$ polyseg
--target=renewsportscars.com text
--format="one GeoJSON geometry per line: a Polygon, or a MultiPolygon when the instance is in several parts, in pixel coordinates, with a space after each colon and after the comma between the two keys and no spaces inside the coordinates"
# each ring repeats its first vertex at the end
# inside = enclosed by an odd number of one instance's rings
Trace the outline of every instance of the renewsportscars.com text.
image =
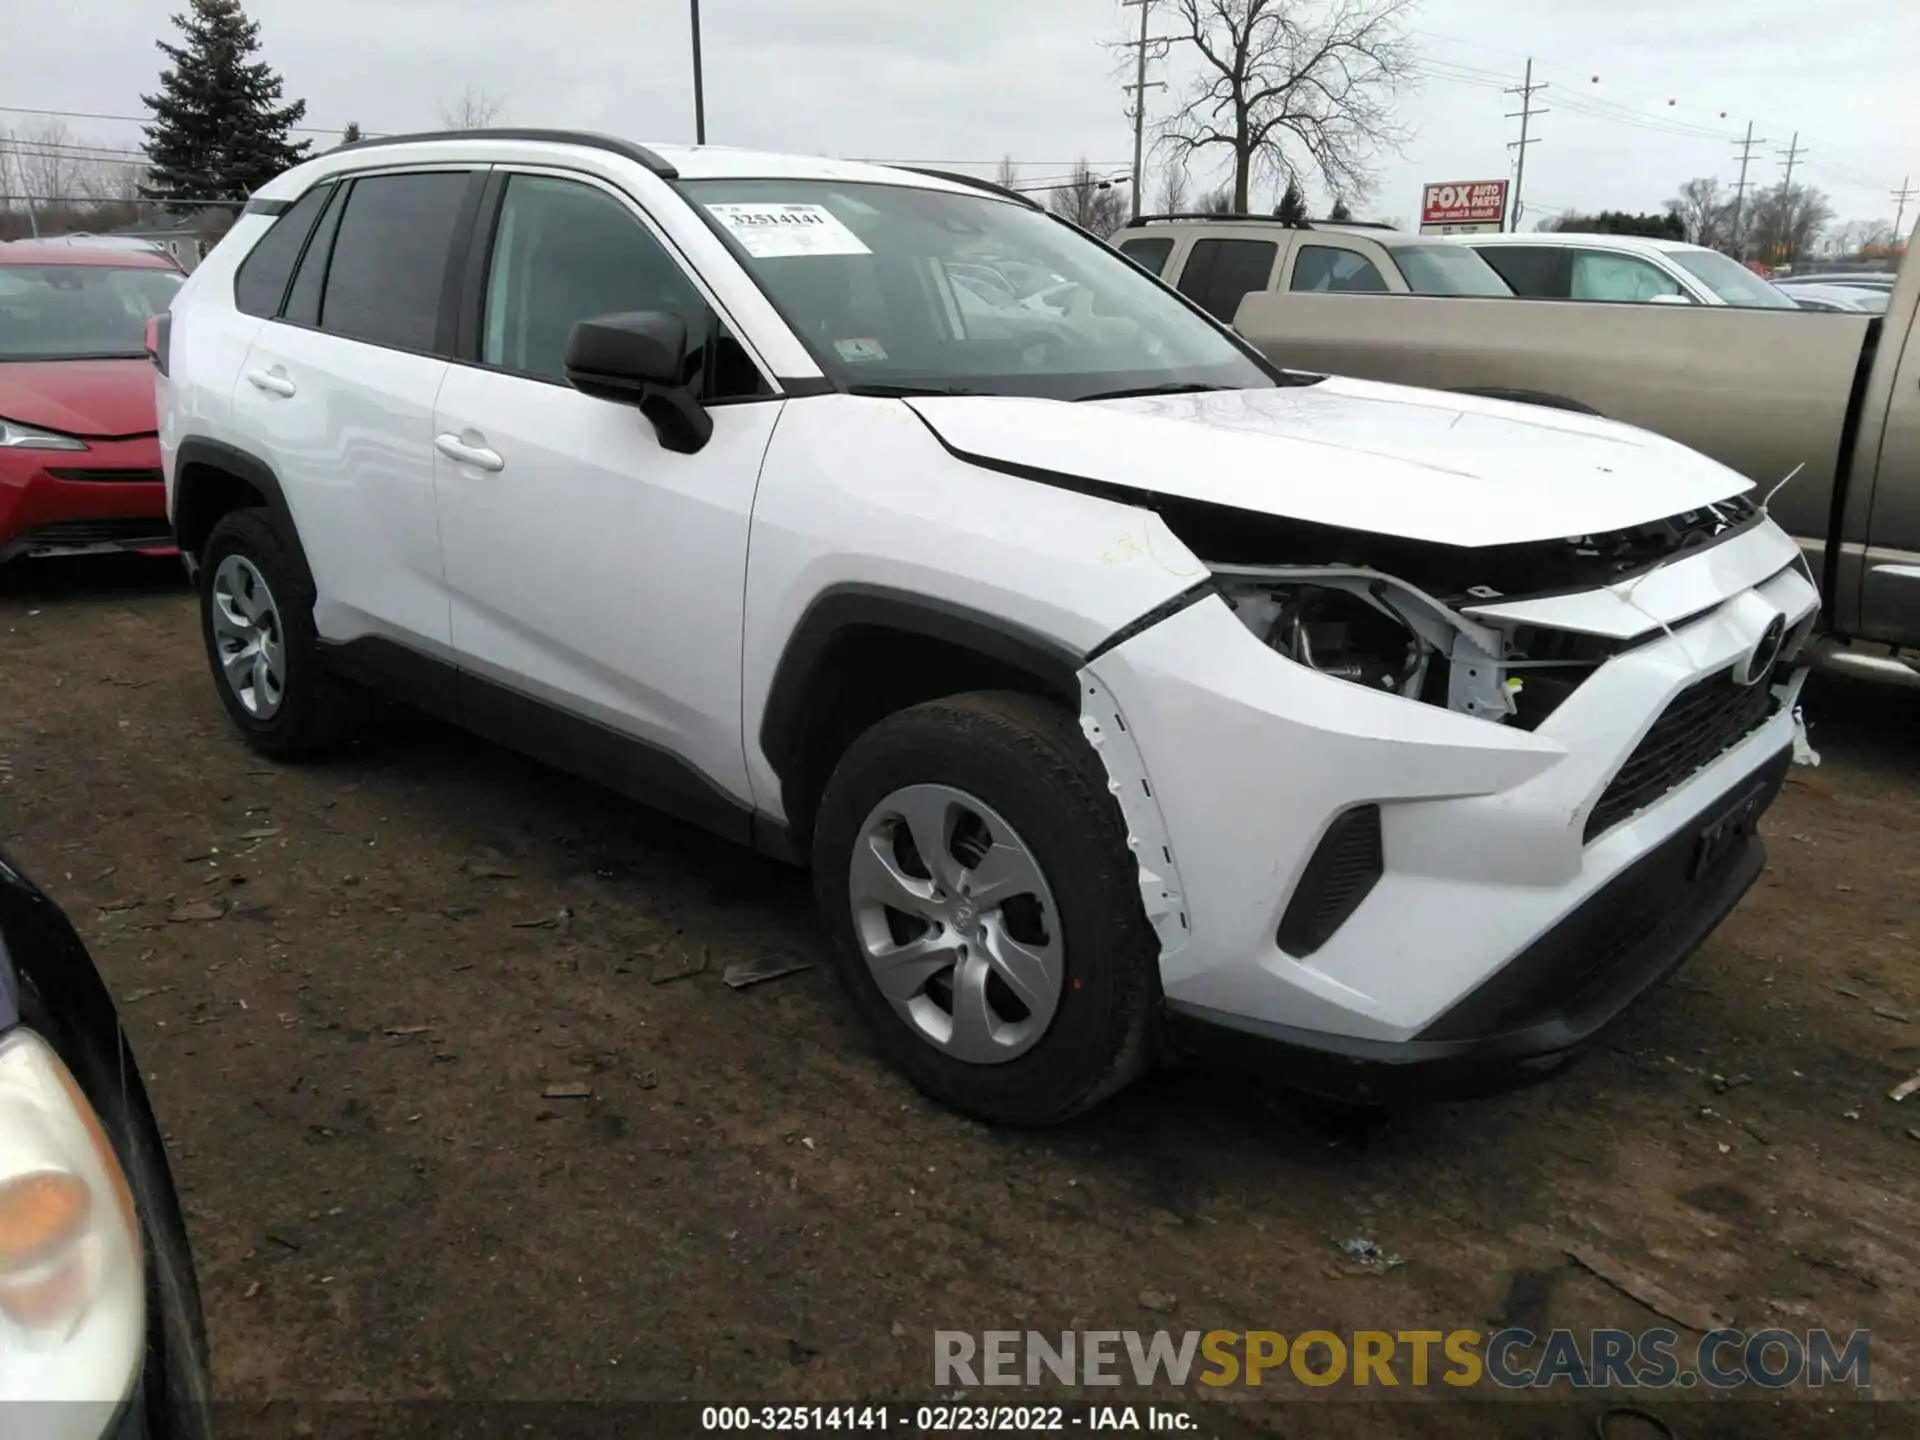
{"type": "Polygon", "coordinates": [[[1461,1329],[1335,1332],[1315,1329],[1290,1337],[1275,1331],[1085,1331],[1048,1334],[1032,1331],[934,1332],[933,1377],[935,1386],[1186,1386],[1341,1385],[1370,1388],[1445,1386],[1466,1388],[1487,1384],[1506,1389],[1696,1388],[1715,1389],[1850,1386],[1865,1390],[1870,1384],[1869,1331],[1853,1331],[1841,1338],[1822,1330],[1718,1330],[1689,1345],[1674,1330],[1553,1330],[1541,1336],[1520,1328],[1491,1332],[1461,1329]]]}

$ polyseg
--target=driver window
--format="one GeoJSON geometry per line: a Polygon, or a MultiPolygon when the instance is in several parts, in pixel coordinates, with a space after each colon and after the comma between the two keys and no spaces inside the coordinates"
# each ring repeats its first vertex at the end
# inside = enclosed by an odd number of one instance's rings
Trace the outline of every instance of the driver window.
{"type": "Polygon", "coordinates": [[[586,318],[637,311],[660,311],[684,317],[696,355],[689,368],[712,365],[705,388],[708,400],[762,393],[757,374],[739,346],[722,331],[700,291],[631,212],[610,194],[584,183],[533,175],[514,175],[508,181],[493,241],[481,335],[481,363],[534,378],[565,383],[564,355],[573,325],[586,318]]]}
{"type": "Polygon", "coordinates": [[[1647,301],[1658,295],[1681,295],[1685,293],[1677,282],[1646,261],[1627,255],[1593,251],[1579,251],[1574,254],[1571,275],[1571,299],[1622,302],[1647,301]]]}

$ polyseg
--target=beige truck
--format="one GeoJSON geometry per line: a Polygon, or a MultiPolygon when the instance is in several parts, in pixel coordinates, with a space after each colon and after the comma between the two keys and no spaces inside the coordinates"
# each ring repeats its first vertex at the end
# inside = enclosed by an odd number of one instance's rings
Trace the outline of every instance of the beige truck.
{"type": "MultiPolygon", "coordinates": [[[[1291,288],[1292,254],[1304,247],[1352,244],[1372,237],[1237,220],[1232,238],[1269,238],[1278,251],[1267,281],[1238,300],[1231,323],[1269,358],[1285,366],[1446,390],[1472,391],[1600,414],[1672,437],[1752,477],[1777,520],[1800,540],[1822,589],[1826,656],[1842,666],[1920,681],[1920,337],[1914,330],[1920,299],[1920,262],[1904,267],[1885,315],[1773,309],[1432,296],[1396,291],[1291,288]]],[[[1196,221],[1152,227],[1175,240],[1156,269],[1178,288],[1186,260],[1217,222],[1196,221]]],[[[1132,228],[1114,237],[1118,245],[1141,235],[1132,228]]]]}

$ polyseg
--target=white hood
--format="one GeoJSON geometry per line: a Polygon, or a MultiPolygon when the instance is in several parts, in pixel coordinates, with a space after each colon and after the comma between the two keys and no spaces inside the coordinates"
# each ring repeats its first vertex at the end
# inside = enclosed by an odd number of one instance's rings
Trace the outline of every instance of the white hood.
{"type": "Polygon", "coordinates": [[[1041,469],[1091,481],[1366,532],[1472,547],[1600,534],[1692,510],[1752,488],[1748,480],[1725,466],[1649,432],[1568,411],[1334,377],[1314,385],[1078,403],[1009,397],[929,397],[908,401],[951,449],[982,460],[1041,469]]]}

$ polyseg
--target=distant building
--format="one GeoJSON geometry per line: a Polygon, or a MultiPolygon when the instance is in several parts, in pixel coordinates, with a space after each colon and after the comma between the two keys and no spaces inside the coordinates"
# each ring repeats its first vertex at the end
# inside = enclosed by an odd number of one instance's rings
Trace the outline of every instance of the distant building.
{"type": "Polygon", "coordinates": [[[232,225],[236,212],[229,208],[209,206],[189,212],[162,215],[154,219],[115,229],[106,237],[142,240],[168,253],[185,270],[191,272],[232,225]]]}

